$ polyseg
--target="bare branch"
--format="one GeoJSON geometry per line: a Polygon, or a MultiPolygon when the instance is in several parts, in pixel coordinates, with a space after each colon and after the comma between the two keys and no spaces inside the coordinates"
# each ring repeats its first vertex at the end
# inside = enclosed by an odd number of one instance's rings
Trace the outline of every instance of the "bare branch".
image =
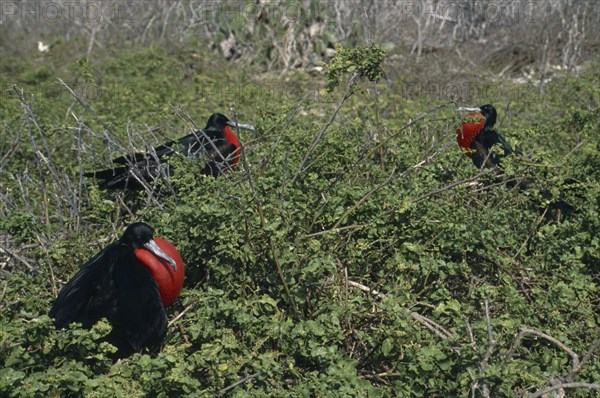
{"type": "Polygon", "coordinates": [[[38,273],[37,272],[37,270],[33,267],[29,261],[15,252],[14,252],[10,250],[0,243],[0,250],[1,250],[6,253],[12,257],[16,260],[20,262],[27,267],[30,271],[38,273]]]}
{"type": "Polygon", "coordinates": [[[540,397],[552,391],[560,389],[588,388],[589,389],[600,389],[600,384],[594,383],[576,382],[571,383],[567,383],[559,384],[539,390],[532,394],[525,396],[528,398],[535,398],[540,397]]]}
{"type": "Polygon", "coordinates": [[[196,304],[198,303],[194,302],[190,304],[185,308],[174,318],[168,323],[167,328],[169,328],[180,319],[196,304]]]}
{"type": "MultiPolygon", "coordinates": [[[[448,339],[453,339],[453,335],[443,327],[435,322],[411,310],[406,309],[407,314],[430,330],[434,333],[439,337],[445,340],[448,339]]],[[[386,297],[386,295],[376,290],[354,281],[348,280],[347,285],[353,287],[382,299],[386,297]]]]}
{"type": "Polygon", "coordinates": [[[342,98],[338,103],[332,114],[327,122],[315,136],[312,141],[307,152],[304,157],[290,183],[294,183],[299,175],[304,171],[304,166],[306,162],[322,138],[325,132],[333,122],[336,116],[341,108],[345,102],[352,94],[352,87],[359,75],[355,74],[349,79],[346,88],[346,90],[342,98]]]}
{"type": "Polygon", "coordinates": [[[571,379],[574,375],[578,373],[583,367],[583,366],[589,362],[592,356],[600,347],[600,339],[596,339],[591,345],[587,352],[583,355],[583,357],[579,363],[575,366],[573,368],[571,372],[567,377],[567,380],[571,379]]]}
{"type": "Polygon", "coordinates": [[[543,338],[554,344],[561,349],[567,353],[571,358],[573,369],[577,368],[579,364],[579,356],[571,349],[555,338],[549,335],[539,331],[533,329],[523,328],[518,334],[513,344],[510,348],[505,355],[506,359],[511,360],[514,353],[521,343],[521,342],[525,335],[533,335],[538,337],[543,338]]]}
{"type": "Polygon", "coordinates": [[[256,372],[256,373],[248,375],[248,374],[244,377],[230,385],[219,390],[218,394],[221,395],[225,394],[228,391],[238,386],[239,385],[244,383],[252,379],[259,377],[262,373],[263,372],[256,372]]]}

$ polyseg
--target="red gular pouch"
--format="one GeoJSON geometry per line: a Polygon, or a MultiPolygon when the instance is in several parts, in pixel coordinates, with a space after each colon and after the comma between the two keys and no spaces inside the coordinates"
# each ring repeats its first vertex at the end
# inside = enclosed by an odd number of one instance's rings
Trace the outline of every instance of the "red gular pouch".
{"type": "Polygon", "coordinates": [[[473,113],[470,113],[463,117],[461,123],[461,127],[457,129],[457,140],[460,147],[466,150],[467,156],[471,156],[472,151],[470,147],[472,143],[476,136],[480,133],[483,128],[485,124],[486,120],[482,113],[477,112],[473,113]]]}
{"type": "Polygon", "coordinates": [[[175,261],[176,265],[176,270],[166,261],[159,258],[150,251],[144,248],[138,248],[134,250],[135,257],[151,271],[153,276],[157,283],[160,292],[161,300],[164,305],[171,305],[179,295],[183,285],[184,277],[184,265],[180,255],[175,247],[167,241],[159,237],[154,237],[153,240],[165,254],[175,261]]]}
{"type": "Polygon", "coordinates": [[[224,130],[225,132],[225,139],[229,144],[233,144],[236,148],[232,155],[230,155],[230,164],[229,169],[233,169],[234,166],[238,163],[240,155],[240,146],[241,148],[240,142],[236,134],[235,135],[229,126],[225,126],[224,130]]]}

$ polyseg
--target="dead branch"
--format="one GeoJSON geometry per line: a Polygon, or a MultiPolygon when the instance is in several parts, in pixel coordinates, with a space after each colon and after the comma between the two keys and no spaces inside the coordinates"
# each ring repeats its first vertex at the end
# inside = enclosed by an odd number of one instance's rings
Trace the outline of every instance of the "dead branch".
{"type": "Polygon", "coordinates": [[[185,308],[174,318],[168,323],[167,328],[169,328],[176,322],[180,319],[196,304],[198,303],[194,302],[190,304],[185,308]]]}
{"type": "Polygon", "coordinates": [[[343,105],[346,101],[353,94],[352,88],[355,82],[358,78],[358,74],[353,74],[348,81],[345,92],[343,96],[338,103],[327,122],[315,136],[312,141],[307,152],[304,157],[299,166],[295,174],[291,180],[291,183],[294,183],[299,175],[304,171],[304,166],[306,162],[322,138],[325,132],[330,126],[333,122],[339,111],[343,105]]]}
{"type": "Polygon", "coordinates": [[[33,267],[29,261],[15,252],[10,250],[5,246],[0,243],[0,250],[1,250],[6,253],[12,257],[16,260],[20,262],[24,265],[32,272],[37,273],[37,270],[33,267]]]}
{"type": "Polygon", "coordinates": [[[596,339],[591,345],[587,352],[583,356],[581,360],[577,365],[573,367],[572,372],[567,375],[566,380],[571,381],[574,375],[575,375],[581,370],[583,366],[589,362],[592,356],[600,347],[600,339],[596,339]]]}
{"type": "Polygon", "coordinates": [[[523,328],[518,334],[515,341],[511,347],[507,352],[505,356],[507,360],[511,360],[514,353],[518,348],[520,346],[521,342],[526,335],[531,335],[546,339],[567,353],[571,358],[572,365],[573,369],[577,368],[579,364],[579,356],[571,349],[555,338],[549,335],[539,331],[532,329],[527,328],[523,328]]]}
{"type": "MultiPolygon", "coordinates": [[[[445,340],[448,339],[453,339],[453,335],[443,327],[435,322],[409,309],[406,309],[407,314],[414,319],[430,330],[439,337],[445,340]]],[[[381,299],[385,298],[387,296],[385,294],[354,281],[348,280],[347,282],[348,286],[350,286],[365,292],[373,295],[381,299]]]]}
{"type": "Polygon", "coordinates": [[[559,384],[539,390],[534,393],[530,394],[525,397],[530,398],[535,398],[543,396],[548,393],[555,390],[562,389],[584,388],[593,389],[600,389],[600,384],[594,383],[575,382],[571,383],[565,383],[559,384]]]}
{"type": "Polygon", "coordinates": [[[247,374],[242,378],[230,385],[219,390],[218,395],[223,395],[223,394],[239,385],[244,383],[252,379],[259,377],[262,373],[263,372],[258,372],[249,375],[247,374]]]}

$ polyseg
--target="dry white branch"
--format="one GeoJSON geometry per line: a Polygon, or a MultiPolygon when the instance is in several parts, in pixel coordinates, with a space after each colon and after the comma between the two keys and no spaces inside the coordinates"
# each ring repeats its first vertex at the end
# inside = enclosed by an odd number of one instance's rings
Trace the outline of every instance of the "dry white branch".
{"type": "MultiPolygon", "coordinates": [[[[435,322],[411,310],[406,309],[407,314],[437,335],[439,337],[445,340],[448,339],[453,339],[453,335],[443,327],[435,322]]],[[[347,282],[348,286],[350,286],[375,296],[381,299],[385,298],[387,296],[385,294],[354,281],[348,280],[347,282]]]]}
{"type": "Polygon", "coordinates": [[[562,389],[586,388],[589,389],[600,389],[600,384],[594,383],[572,382],[574,383],[565,383],[559,384],[539,390],[534,393],[530,394],[525,397],[530,398],[535,398],[540,397],[546,394],[555,390],[562,389]]]}

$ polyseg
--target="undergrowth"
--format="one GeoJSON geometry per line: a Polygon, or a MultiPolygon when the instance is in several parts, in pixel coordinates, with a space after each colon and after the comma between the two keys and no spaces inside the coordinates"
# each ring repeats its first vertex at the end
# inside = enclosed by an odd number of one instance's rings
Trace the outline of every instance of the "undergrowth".
{"type": "MultiPolygon", "coordinates": [[[[4,253],[17,254],[2,266],[0,288],[0,394],[12,397],[63,396],[184,396],[225,394],[231,396],[467,396],[521,396],[558,383],[600,381],[597,353],[598,319],[600,139],[597,74],[559,78],[533,101],[528,97],[494,99],[502,120],[501,131],[522,154],[505,160],[504,175],[476,169],[456,145],[454,135],[458,121],[454,103],[423,97],[416,99],[402,97],[401,82],[352,81],[352,96],[344,97],[342,84],[327,97],[320,97],[318,87],[336,87],[298,72],[295,85],[304,88],[300,95],[287,94],[288,83],[225,64],[216,66],[184,52],[175,57],[157,46],[90,64],[82,60],[68,64],[71,80],[46,68],[2,74],[2,87],[9,87],[0,113],[2,121],[0,214],[4,253]],[[161,351],[140,353],[114,364],[109,358],[115,347],[96,341],[111,330],[105,321],[90,329],[56,330],[46,314],[58,290],[86,259],[120,235],[125,224],[142,219],[177,246],[186,264],[186,282],[181,297],[167,310],[171,323],[161,351]],[[256,125],[258,134],[243,133],[244,157],[235,171],[218,178],[198,176],[198,164],[175,158],[178,173],[169,182],[177,189],[129,195],[101,191],[80,173],[107,166],[112,157],[185,135],[194,122],[201,126],[213,111],[256,125]]],[[[357,70],[341,63],[337,80],[357,70]]],[[[574,389],[571,396],[589,396],[589,389],[574,389]]]]}

